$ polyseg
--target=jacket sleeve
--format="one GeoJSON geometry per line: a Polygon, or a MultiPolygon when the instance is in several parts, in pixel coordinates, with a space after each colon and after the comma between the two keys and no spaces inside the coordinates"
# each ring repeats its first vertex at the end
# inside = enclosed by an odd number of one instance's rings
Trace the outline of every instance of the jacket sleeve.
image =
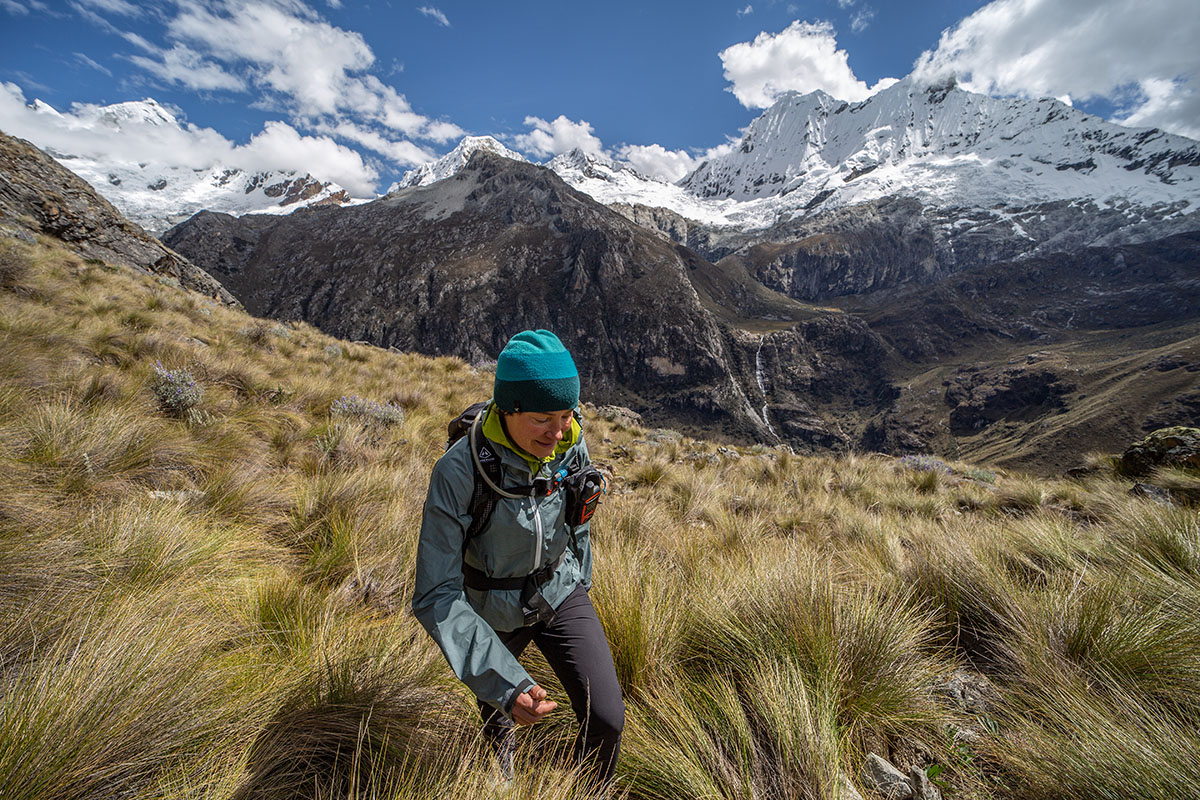
{"type": "MultiPolygon", "coordinates": [[[[590,521],[573,529],[572,534],[572,543],[579,566],[581,583],[585,590],[590,590],[592,583],[592,551],[590,545],[590,521]]],[[[591,463],[590,457],[585,440],[581,438],[579,446],[581,450],[581,466],[586,466],[591,463]]]]}
{"type": "Polygon", "coordinates": [[[517,696],[536,684],[500,640],[493,629],[478,615],[465,596],[462,573],[462,556],[466,529],[469,524],[469,499],[473,490],[473,475],[447,454],[435,464],[426,499],[418,543],[412,608],[415,616],[439,646],[456,676],[481,700],[509,714],[517,696]]]}

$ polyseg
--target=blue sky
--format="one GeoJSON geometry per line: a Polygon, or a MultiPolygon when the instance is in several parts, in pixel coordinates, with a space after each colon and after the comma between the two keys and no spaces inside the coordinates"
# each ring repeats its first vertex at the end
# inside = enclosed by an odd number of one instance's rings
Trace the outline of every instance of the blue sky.
{"type": "MultiPolygon", "coordinates": [[[[152,97],[175,114],[184,129],[176,148],[178,161],[200,168],[215,160],[243,167],[288,165],[341,183],[360,195],[385,188],[407,168],[449,151],[463,134],[492,135],[537,161],[578,145],[672,180],[730,141],[782,91],[820,89],[853,102],[917,70],[924,79],[954,74],[965,87],[990,93],[1058,96],[1105,118],[1200,137],[1200,19],[1191,0],[923,0],[846,0],[709,2],[456,2],[452,0],[207,0],[140,2],[129,0],[0,0],[0,128],[45,146],[98,151],[114,146],[112,137],[88,138],[86,122],[96,106],[152,97]],[[36,115],[26,107],[38,98],[66,116],[36,115]]],[[[155,133],[129,129],[122,134],[132,152],[138,137],[155,133]]]]}

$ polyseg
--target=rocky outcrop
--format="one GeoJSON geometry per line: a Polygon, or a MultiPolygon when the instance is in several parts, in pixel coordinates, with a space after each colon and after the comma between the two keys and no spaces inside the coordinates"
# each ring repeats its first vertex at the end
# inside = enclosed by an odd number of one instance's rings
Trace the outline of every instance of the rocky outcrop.
{"type": "Polygon", "coordinates": [[[887,370],[887,351],[883,341],[860,319],[850,315],[841,314],[818,317],[759,337],[744,334],[742,341],[749,365],[759,374],[763,408],[759,415],[783,441],[819,449],[848,450],[855,442],[855,416],[888,404],[895,395],[887,370]]]}
{"type": "Polygon", "coordinates": [[[909,283],[928,283],[955,270],[938,259],[941,248],[932,222],[925,217],[922,205],[913,199],[890,197],[816,216],[784,221],[764,229],[751,230],[705,226],[666,209],[619,205],[615,209],[630,219],[692,249],[711,261],[734,260],[765,286],[799,300],[808,301],[866,292],[909,283]]]}
{"type": "Polygon", "coordinates": [[[864,763],[861,777],[864,785],[873,792],[888,800],[907,800],[913,796],[913,788],[905,774],[879,755],[870,753],[864,763]]]}
{"type": "Polygon", "coordinates": [[[1028,421],[1052,413],[1065,405],[1063,397],[1076,389],[1064,364],[1055,360],[1029,356],[1025,362],[1000,368],[962,367],[946,382],[945,401],[951,408],[949,418],[951,431],[957,435],[970,435],[1001,419],[1028,421]]]}
{"type": "Polygon", "coordinates": [[[1117,467],[1121,474],[1132,477],[1146,476],[1159,467],[1174,467],[1200,472],[1200,428],[1178,426],[1158,430],[1126,449],[1120,458],[1117,467]]]}
{"type": "MultiPolygon", "coordinates": [[[[1071,266],[1081,266],[1081,260],[1121,251],[1138,252],[1139,246],[1176,236],[1195,235],[1200,217],[1169,206],[1153,210],[1153,218],[1140,225],[1130,224],[1124,209],[1084,202],[1057,201],[999,208],[938,208],[908,197],[891,196],[750,230],[707,226],[666,209],[619,205],[613,207],[628,218],[694,250],[710,261],[734,260],[765,285],[796,299],[809,302],[909,287],[926,287],[958,274],[971,277],[993,265],[1009,272],[1015,259],[1043,270],[1064,259],[1071,266]]],[[[1144,282],[1140,287],[1150,289],[1154,282],[1144,282]]]]}
{"type": "Polygon", "coordinates": [[[97,194],[90,185],[30,143],[0,133],[0,219],[14,227],[59,238],[86,258],[95,258],[177,280],[181,285],[224,303],[236,305],[237,301],[217,280],[122,216],[112,205],[97,194]]]}

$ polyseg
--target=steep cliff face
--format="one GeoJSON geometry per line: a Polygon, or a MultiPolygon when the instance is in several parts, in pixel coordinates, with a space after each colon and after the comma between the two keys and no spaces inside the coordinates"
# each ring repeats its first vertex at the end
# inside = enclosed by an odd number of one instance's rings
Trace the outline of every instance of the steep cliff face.
{"type": "Polygon", "coordinates": [[[213,277],[132,223],[93,190],[90,185],[28,142],[0,133],[0,218],[15,226],[58,237],[76,249],[81,255],[173,278],[188,288],[229,304],[237,304],[233,296],[213,277]]]}

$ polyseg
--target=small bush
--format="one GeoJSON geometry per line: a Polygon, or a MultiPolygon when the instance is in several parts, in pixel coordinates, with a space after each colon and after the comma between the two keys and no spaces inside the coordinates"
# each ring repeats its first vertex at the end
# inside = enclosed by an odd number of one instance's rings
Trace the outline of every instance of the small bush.
{"type": "Polygon", "coordinates": [[[921,471],[928,471],[951,475],[952,471],[949,466],[939,459],[926,455],[908,455],[899,459],[899,464],[906,468],[921,471]]]}
{"type": "Polygon", "coordinates": [[[256,322],[256,323],[240,328],[237,333],[251,344],[258,347],[269,347],[272,338],[275,334],[273,328],[263,321],[256,322]]]}
{"type": "Polygon", "coordinates": [[[386,426],[402,424],[405,418],[404,409],[395,404],[382,404],[376,401],[362,398],[356,395],[343,396],[332,403],[330,409],[331,415],[359,421],[366,424],[377,424],[386,426]]]}
{"type": "Polygon", "coordinates": [[[163,410],[176,416],[184,417],[199,404],[203,397],[203,389],[188,370],[167,370],[157,361],[154,367],[155,377],[151,387],[163,410]]]}

